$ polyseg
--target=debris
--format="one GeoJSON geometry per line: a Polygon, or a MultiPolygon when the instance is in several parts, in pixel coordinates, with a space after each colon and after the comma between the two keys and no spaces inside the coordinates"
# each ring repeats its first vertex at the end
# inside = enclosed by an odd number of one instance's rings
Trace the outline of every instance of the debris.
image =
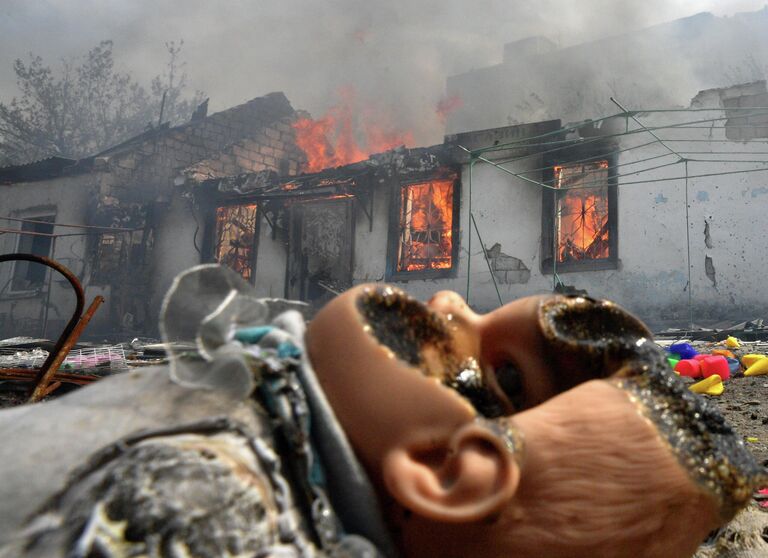
{"type": "Polygon", "coordinates": [[[746,437],[745,440],[750,443],[755,443],[759,442],[759,438],[755,437],[746,437]]]}
{"type": "Polygon", "coordinates": [[[721,378],[718,374],[714,374],[690,386],[689,385],[689,390],[695,393],[717,396],[721,395],[724,391],[724,386],[721,378]]]}
{"type": "Polygon", "coordinates": [[[50,353],[39,347],[30,350],[24,350],[4,349],[0,348],[0,369],[7,368],[39,368],[48,357],[50,353]]]}
{"type": "Polygon", "coordinates": [[[61,382],[54,382],[49,390],[54,376],[98,308],[104,299],[101,295],[96,296],[87,310],[83,313],[84,303],[84,293],[83,288],[76,276],[65,266],[48,258],[31,254],[16,253],[14,254],[0,255],[0,262],[13,261],[26,261],[41,264],[51,268],[61,275],[72,287],[75,292],[76,300],[75,309],[70,319],[49,355],[39,370],[28,402],[32,403],[38,401],[58,387],[61,382]]]}

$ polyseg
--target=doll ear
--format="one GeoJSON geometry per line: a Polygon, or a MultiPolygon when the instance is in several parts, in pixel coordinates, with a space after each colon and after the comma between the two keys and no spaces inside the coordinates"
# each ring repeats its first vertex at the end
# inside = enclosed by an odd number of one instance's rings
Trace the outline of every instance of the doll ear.
{"type": "Polygon", "coordinates": [[[383,462],[383,474],[385,484],[391,494],[401,505],[415,513],[436,521],[459,523],[476,521],[489,517],[503,509],[515,494],[520,479],[520,467],[508,444],[494,431],[478,423],[470,423],[457,430],[443,443],[435,441],[426,436],[421,441],[430,440],[424,443],[415,442],[405,443],[387,453],[383,462]]]}

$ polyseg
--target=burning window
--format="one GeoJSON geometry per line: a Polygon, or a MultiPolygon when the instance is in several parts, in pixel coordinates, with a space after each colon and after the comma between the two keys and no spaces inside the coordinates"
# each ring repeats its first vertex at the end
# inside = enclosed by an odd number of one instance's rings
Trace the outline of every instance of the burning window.
{"type": "Polygon", "coordinates": [[[216,234],[214,250],[214,255],[217,262],[230,268],[238,273],[246,280],[251,280],[253,273],[254,248],[257,214],[257,204],[247,204],[218,207],[216,213],[216,234]]]}
{"type": "MultiPolygon", "coordinates": [[[[543,273],[613,269],[618,267],[617,190],[614,175],[615,160],[610,157],[583,163],[566,163],[552,165],[551,176],[544,178],[555,187],[546,191],[542,199],[542,248],[541,267],[543,273]]],[[[590,151],[578,150],[569,155],[584,161],[590,155],[590,151]]],[[[599,149],[604,152],[605,146],[599,149]]]]}
{"type": "Polygon", "coordinates": [[[397,245],[396,273],[435,270],[451,270],[454,262],[454,179],[446,179],[406,185],[401,188],[400,193],[399,223],[397,245]]]}
{"type": "Polygon", "coordinates": [[[583,260],[594,260],[610,258],[609,234],[608,161],[598,161],[589,163],[554,167],[555,186],[562,192],[556,192],[555,227],[558,264],[583,260]]]}

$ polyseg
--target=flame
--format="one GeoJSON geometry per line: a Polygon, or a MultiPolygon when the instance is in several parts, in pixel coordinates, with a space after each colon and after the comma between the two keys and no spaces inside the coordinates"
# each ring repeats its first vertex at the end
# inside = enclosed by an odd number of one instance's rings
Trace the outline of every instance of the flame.
{"type": "Polygon", "coordinates": [[[608,196],[607,191],[608,161],[601,161],[581,165],[559,166],[554,168],[557,188],[567,189],[558,198],[558,262],[609,258],[608,196]],[[595,187],[586,187],[594,183],[595,187]]]}
{"type": "Polygon", "coordinates": [[[448,269],[452,267],[453,179],[439,181],[403,186],[401,193],[401,213],[400,246],[398,262],[398,271],[415,271],[433,269],[448,269]]]}
{"type": "Polygon", "coordinates": [[[217,235],[217,243],[215,249],[216,261],[232,269],[245,279],[250,280],[252,272],[252,249],[254,241],[255,223],[257,216],[258,204],[243,204],[245,205],[226,206],[218,207],[216,211],[217,235]]]}
{"type": "Polygon", "coordinates": [[[462,98],[457,95],[450,95],[442,98],[438,103],[436,107],[436,112],[441,123],[445,123],[449,115],[462,107],[464,103],[462,98]]]}
{"type": "Polygon", "coordinates": [[[320,119],[302,118],[292,124],[296,134],[296,143],[308,158],[303,172],[315,172],[364,160],[371,154],[385,151],[403,145],[410,146],[414,144],[413,133],[398,130],[391,125],[383,121],[379,110],[357,110],[355,95],[351,88],[345,88],[340,93],[341,100],[320,119]]]}

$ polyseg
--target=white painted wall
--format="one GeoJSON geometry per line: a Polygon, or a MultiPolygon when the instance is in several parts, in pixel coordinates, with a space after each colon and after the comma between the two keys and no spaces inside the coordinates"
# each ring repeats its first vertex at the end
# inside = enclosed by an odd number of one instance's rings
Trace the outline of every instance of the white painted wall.
{"type": "MultiPolygon", "coordinates": [[[[155,240],[151,270],[152,282],[151,292],[152,308],[159,312],[163,299],[175,276],[185,270],[202,262],[201,250],[203,245],[203,235],[206,234],[204,217],[193,207],[192,200],[182,195],[180,189],[174,189],[169,203],[156,218],[158,225],[155,231],[155,240]]],[[[153,317],[149,323],[157,322],[153,317]]]]}
{"type": "MultiPolygon", "coordinates": [[[[684,179],[622,186],[620,190],[620,255],[622,266],[605,287],[606,295],[615,298],[648,319],[688,320],[688,246],[686,228],[690,238],[690,254],[691,296],[694,322],[702,323],[730,319],[744,320],[768,315],[768,290],[764,287],[762,278],[768,274],[765,237],[768,230],[768,171],[688,179],[688,216],[686,224],[686,185],[684,179]],[[705,274],[705,259],[711,257],[715,273],[716,284],[705,274]],[[705,244],[705,219],[709,224],[710,248],[705,244]]],[[[658,132],[673,149],[691,158],[730,162],[688,162],[688,176],[756,169],[768,169],[768,140],[756,140],[748,143],[726,140],[722,121],[716,121],[712,129],[667,129],[658,132]],[[720,151],[724,154],[686,154],[695,151],[720,151]],[[765,163],[738,163],[732,161],[765,161],[765,163]]],[[[721,111],[690,113],[663,113],[643,118],[643,123],[650,127],[723,116],[721,111]]],[[[621,179],[625,182],[685,176],[684,163],[621,179]]],[[[664,148],[657,145],[628,152],[620,158],[620,164],[664,153],[664,148]]],[[[675,161],[677,157],[671,156],[639,164],[635,168],[675,161]]],[[[641,143],[653,138],[646,134],[639,134],[631,142],[641,143]]]]}
{"type": "MultiPolygon", "coordinates": [[[[87,201],[95,189],[96,176],[89,174],[62,178],[51,181],[35,182],[0,186],[0,216],[27,219],[54,214],[56,223],[81,224],[85,222],[87,201]]],[[[0,315],[4,315],[5,324],[12,324],[18,320],[42,318],[47,285],[41,290],[16,293],[10,292],[13,263],[0,264],[0,315]]],[[[67,281],[57,273],[53,271],[48,318],[50,326],[47,335],[54,338],[59,334],[62,327],[70,318],[75,306],[74,292],[67,281]]],[[[86,236],[57,237],[50,257],[64,264],[82,281],[87,271],[85,267],[86,236]]],[[[0,234],[0,254],[17,252],[19,234],[11,233],[0,234]]],[[[52,232],[57,235],[83,233],[83,230],[56,226],[52,232]]],[[[12,221],[0,220],[0,228],[21,230],[21,223],[12,221]]],[[[16,335],[12,330],[3,330],[1,334],[16,335]]]]}

